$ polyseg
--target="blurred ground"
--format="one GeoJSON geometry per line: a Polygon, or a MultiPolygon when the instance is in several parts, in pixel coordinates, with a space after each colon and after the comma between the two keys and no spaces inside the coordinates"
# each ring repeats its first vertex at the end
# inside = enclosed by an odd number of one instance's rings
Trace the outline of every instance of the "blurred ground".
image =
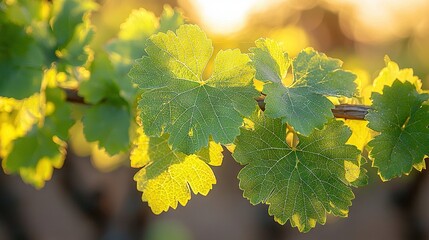
{"type": "MultiPolygon", "coordinates": [[[[329,217],[325,226],[318,226],[307,234],[302,234],[288,224],[280,227],[267,213],[267,207],[262,205],[253,206],[243,197],[236,178],[240,166],[227,155],[222,167],[214,168],[218,183],[207,197],[193,196],[188,205],[157,216],[151,213],[146,203],[142,203],[133,181],[134,169],[129,169],[127,160],[122,167],[107,173],[102,172],[95,168],[89,159],[76,156],[70,152],[62,169],[55,171],[53,179],[41,190],[25,185],[18,176],[6,176],[1,170],[0,177],[0,240],[17,239],[46,240],[89,239],[147,239],[151,240],[178,239],[217,239],[253,240],[262,239],[389,239],[394,240],[429,239],[429,208],[425,207],[429,199],[429,178],[426,171],[406,177],[383,183],[369,166],[370,185],[355,190],[356,197],[347,219],[329,217]]],[[[336,1],[273,1],[277,4],[272,8],[259,7],[242,29],[221,36],[213,30],[209,33],[213,40],[216,49],[236,47],[246,51],[258,37],[270,37],[284,41],[286,50],[295,55],[303,47],[311,46],[332,56],[344,59],[345,68],[356,70],[371,81],[384,65],[383,58],[386,53],[402,67],[412,67],[422,80],[425,88],[429,88],[429,22],[427,14],[429,9],[427,1],[416,1],[407,5],[416,7],[414,14],[408,7],[395,6],[394,1],[358,1],[368,5],[368,10],[382,12],[391,9],[397,11],[393,22],[387,13],[364,26],[358,24],[366,9],[351,8],[352,1],[345,1],[341,4],[336,1]]],[[[196,22],[209,31],[209,26],[191,0],[167,1],[148,0],[144,1],[131,0],[125,1],[103,0],[99,12],[93,14],[93,20],[98,29],[93,45],[102,44],[115,36],[120,26],[132,9],[143,7],[159,15],[165,3],[182,7],[190,22],[196,22]]],[[[211,1],[218,3],[229,1],[211,1]]],[[[228,12],[219,12],[220,16],[228,12]]]]}

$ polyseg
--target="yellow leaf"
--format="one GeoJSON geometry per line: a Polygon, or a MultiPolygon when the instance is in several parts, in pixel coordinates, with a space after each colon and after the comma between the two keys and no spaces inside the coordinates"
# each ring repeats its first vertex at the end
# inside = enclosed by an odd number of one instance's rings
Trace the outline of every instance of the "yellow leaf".
{"type": "Polygon", "coordinates": [[[409,82],[416,86],[417,91],[419,92],[423,91],[421,90],[422,84],[420,79],[413,74],[413,69],[407,68],[403,69],[399,69],[398,63],[391,61],[389,57],[385,56],[386,67],[381,70],[378,76],[373,83],[373,87],[372,91],[375,92],[382,93],[384,86],[391,86],[396,79],[400,80],[402,82],[409,82]]]}
{"type": "Polygon", "coordinates": [[[360,151],[363,151],[363,149],[371,139],[371,134],[370,130],[367,126],[368,122],[367,121],[355,120],[345,120],[345,125],[346,125],[351,129],[352,133],[351,137],[350,137],[346,143],[349,144],[356,146],[360,151]]]}
{"type": "Polygon", "coordinates": [[[223,157],[222,152],[222,146],[212,141],[209,142],[209,147],[201,149],[197,154],[188,155],[173,151],[168,144],[168,136],[156,137],[147,137],[143,132],[142,127],[138,127],[138,136],[134,142],[134,148],[131,153],[131,166],[137,168],[143,168],[134,175],[134,179],[137,183],[137,189],[142,192],[142,200],[148,203],[152,211],[156,214],[166,211],[170,208],[176,209],[179,203],[184,206],[191,198],[191,189],[194,194],[207,195],[212,188],[212,185],[216,183],[216,179],[212,170],[208,165],[217,166],[221,165],[223,157]]]}
{"type": "Polygon", "coordinates": [[[210,167],[195,155],[185,157],[185,158],[181,163],[170,165],[167,169],[157,176],[151,178],[151,172],[148,172],[146,167],[142,169],[135,175],[134,179],[137,183],[137,189],[143,192],[142,197],[142,201],[147,201],[152,211],[156,214],[166,211],[170,208],[176,209],[179,203],[184,207],[191,198],[190,189],[195,194],[207,195],[212,188],[212,185],[216,183],[215,177],[210,167]]]}

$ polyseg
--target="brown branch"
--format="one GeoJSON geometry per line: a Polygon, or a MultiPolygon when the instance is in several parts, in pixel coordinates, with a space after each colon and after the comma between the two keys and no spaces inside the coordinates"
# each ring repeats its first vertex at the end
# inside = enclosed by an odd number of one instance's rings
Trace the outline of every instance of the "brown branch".
{"type": "MultiPolygon", "coordinates": [[[[339,104],[341,105],[336,105],[334,109],[332,109],[333,115],[337,118],[351,119],[358,120],[364,120],[367,113],[370,108],[369,106],[361,105],[343,104],[339,104]]],[[[89,104],[84,101],[84,98],[78,95],[78,91],[74,89],[64,89],[66,96],[66,100],[69,102],[81,104],[89,104]]],[[[264,95],[262,95],[256,99],[260,108],[265,111],[264,95]]]]}
{"type": "Polygon", "coordinates": [[[331,110],[336,118],[352,119],[357,120],[365,120],[365,117],[370,107],[365,105],[361,105],[343,104],[339,104],[341,105],[336,105],[334,109],[331,110]]]}
{"type": "Polygon", "coordinates": [[[66,101],[73,103],[83,104],[87,104],[84,100],[84,98],[78,95],[78,91],[75,89],[62,89],[65,91],[66,95],[66,101]]]}
{"type": "MultiPolygon", "coordinates": [[[[370,107],[365,105],[339,104],[341,105],[336,105],[334,109],[331,110],[335,118],[353,119],[356,120],[365,120],[365,117],[370,107]]],[[[264,101],[265,97],[266,96],[262,95],[256,99],[260,108],[265,111],[265,103],[264,101]]]]}

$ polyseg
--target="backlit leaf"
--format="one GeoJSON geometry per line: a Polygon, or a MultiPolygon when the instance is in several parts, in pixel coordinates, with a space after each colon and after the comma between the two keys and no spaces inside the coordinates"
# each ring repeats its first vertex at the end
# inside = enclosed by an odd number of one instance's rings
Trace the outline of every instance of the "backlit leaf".
{"type": "Polygon", "coordinates": [[[414,166],[421,170],[425,155],[429,155],[429,106],[423,103],[429,99],[429,94],[422,94],[418,93],[416,86],[407,81],[403,82],[397,80],[390,86],[385,86],[382,94],[375,92],[371,96],[373,103],[372,108],[365,118],[369,121],[368,127],[381,133],[368,143],[371,148],[370,156],[373,160],[373,166],[377,167],[380,177],[384,180],[388,180],[405,174],[409,174],[414,166]]]}
{"type": "Polygon", "coordinates": [[[354,81],[356,77],[353,73],[341,69],[342,62],[340,60],[331,58],[310,48],[305,49],[299,53],[297,57],[292,60],[290,60],[287,54],[282,52],[281,48],[277,43],[272,40],[266,39],[259,39],[256,43],[257,48],[251,48],[253,63],[257,71],[256,76],[258,79],[266,82],[263,89],[263,93],[267,95],[265,99],[266,106],[265,114],[270,117],[275,118],[281,118],[283,122],[287,122],[298,132],[304,135],[309,135],[314,128],[322,128],[329,118],[333,117],[331,110],[334,106],[325,96],[333,96],[337,97],[341,96],[352,97],[356,88],[354,81]],[[285,86],[289,65],[292,66],[292,73],[293,79],[290,85],[285,86]]]}
{"type": "Polygon", "coordinates": [[[139,136],[135,142],[135,147],[131,154],[131,167],[142,168],[133,178],[137,183],[137,189],[142,192],[142,200],[147,202],[152,211],[156,214],[166,211],[170,208],[176,209],[179,202],[184,207],[191,198],[191,189],[194,194],[207,195],[212,188],[212,185],[216,183],[216,179],[212,170],[208,165],[217,166],[221,165],[222,159],[222,147],[214,142],[210,142],[209,147],[203,149],[196,154],[188,155],[181,153],[172,151],[169,145],[167,136],[159,137],[148,137],[144,135],[142,129],[138,128],[139,136]]]}
{"type": "Polygon", "coordinates": [[[208,145],[210,135],[215,142],[224,144],[231,143],[239,133],[239,127],[243,121],[243,117],[250,115],[256,104],[254,99],[258,94],[252,85],[254,72],[249,64],[250,58],[238,50],[220,51],[215,59],[213,75],[206,80],[201,77],[213,52],[212,43],[196,25],[183,25],[177,30],[177,34],[170,32],[153,35],[147,43],[146,51],[148,55],[138,60],[131,70],[130,75],[143,91],[139,105],[145,133],[150,136],[159,136],[163,133],[170,134],[169,142],[175,150],[190,154],[208,145]]]}
{"type": "Polygon", "coordinates": [[[307,232],[318,223],[325,224],[327,213],[343,217],[347,216],[349,207],[354,196],[347,178],[347,171],[349,163],[359,166],[357,162],[359,152],[354,146],[345,144],[351,134],[350,130],[339,121],[332,120],[321,130],[315,130],[307,137],[298,134],[299,142],[296,146],[290,147],[286,141],[286,125],[282,123],[281,119],[272,119],[259,112],[249,119],[254,122],[254,129],[242,129],[236,141],[236,148],[233,155],[237,162],[244,165],[238,176],[240,180],[240,187],[244,192],[244,197],[248,198],[252,204],[264,203],[269,205],[268,213],[274,216],[275,221],[284,224],[289,220],[292,226],[298,227],[300,231],[307,232]]]}
{"type": "Polygon", "coordinates": [[[65,158],[66,150],[66,144],[65,142],[68,138],[68,129],[72,126],[73,122],[71,118],[70,106],[64,102],[65,96],[61,89],[55,88],[47,88],[45,92],[46,100],[46,106],[42,106],[45,110],[46,118],[40,119],[38,124],[34,124],[30,131],[15,140],[9,152],[3,162],[3,167],[6,173],[19,173],[24,181],[35,186],[36,188],[40,188],[44,186],[45,182],[51,178],[54,168],[58,168],[62,167],[65,158]],[[39,124],[42,120],[44,124],[39,124]]]}

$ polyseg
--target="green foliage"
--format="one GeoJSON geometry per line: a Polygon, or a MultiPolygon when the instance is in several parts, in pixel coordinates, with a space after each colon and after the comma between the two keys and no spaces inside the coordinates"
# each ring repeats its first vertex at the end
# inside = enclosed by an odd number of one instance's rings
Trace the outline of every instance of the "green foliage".
{"type": "Polygon", "coordinates": [[[89,69],[91,73],[89,79],[81,83],[79,89],[79,95],[84,97],[85,102],[95,105],[86,110],[83,117],[84,133],[87,140],[91,142],[95,141],[111,155],[127,151],[130,145],[130,140],[129,129],[133,118],[131,108],[137,97],[137,91],[128,75],[134,61],[145,53],[142,45],[151,34],[163,30],[176,29],[177,25],[183,22],[183,18],[180,14],[169,7],[164,7],[164,13],[159,21],[154,14],[143,9],[133,11],[124,24],[122,24],[117,39],[115,39],[107,45],[107,52],[100,50],[95,53],[95,57],[89,69]]]}
{"type": "Polygon", "coordinates": [[[93,31],[89,23],[89,17],[90,11],[96,9],[96,4],[92,1],[61,0],[51,3],[44,1],[7,1],[3,3],[0,12],[0,30],[2,34],[0,41],[0,71],[2,78],[0,85],[0,95],[20,99],[26,98],[39,91],[43,76],[43,72],[54,64],[62,71],[66,71],[68,66],[79,66],[85,64],[90,53],[87,47],[92,36],[93,31]]]}
{"type": "Polygon", "coordinates": [[[111,156],[120,152],[128,150],[130,143],[129,131],[130,123],[130,112],[126,103],[116,102],[106,102],[91,106],[86,112],[82,120],[84,127],[84,133],[87,140],[91,142],[94,141],[98,141],[98,145],[106,150],[111,156]]]}
{"type": "Polygon", "coordinates": [[[321,130],[314,131],[307,137],[298,134],[299,142],[296,146],[292,142],[289,146],[286,140],[286,133],[295,134],[287,130],[281,119],[270,119],[260,112],[256,112],[252,117],[250,126],[243,128],[235,143],[236,147],[234,154],[236,161],[245,166],[239,173],[240,187],[244,192],[244,197],[248,198],[252,204],[265,203],[269,205],[269,214],[274,216],[275,221],[283,224],[288,220],[301,231],[307,232],[316,225],[316,221],[322,224],[326,223],[326,213],[331,213],[335,215],[345,217],[354,195],[349,186],[350,184],[346,179],[345,161],[358,165],[358,157],[360,152],[354,146],[345,144],[351,134],[350,130],[338,121],[331,121],[321,130]]]}
{"type": "Polygon", "coordinates": [[[121,81],[117,81],[120,87],[120,95],[124,98],[131,102],[135,100],[137,92],[136,88],[134,88],[131,80],[128,75],[129,72],[135,60],[146,54],[145,50],[146,41],[152,34],[160,32],[165,32],[169,30],[174,31],[182,24],[185,22],[181,13],[166,5],[160,19],[158,20],[153,13],[143,9],[136,10],[132,12],[126,22],[122,24],[117,38],[112,40],[106,45],[106,49],[117,73],[117,78],[121,81]]]}
{"type": "Polygon", "coordinates": [[[429,94],[419,94],[414,85],[409,82],[401,82],[397,79],[391,87],[386,85],[383,90],[383,94],[377,93],[372,93],[373,108],[369,112],[366,118],[369,122],[368,127],[380,133],[380,134],[367,144],[372,148],[370,155],[373,160],[373,165],[378,168],[380,177],[384,180],[388,180],[405,174],[409,174],[413,167],[419,169],[421,164],[424,164],[424,156],[429,154],[429,106],[423,103],[429,99],[429,94]]]}
{"type": "Polygon", "coordinates": [[[69,104],[64,102],[65,95],[59,88],[48,88],[45,93],[46,101],[41,107],[45,109],[46,116],[38,124],[34,124],[29,132],[23,136],[16,139],[13,146],[3,162],[3,167],[6,172],[13,173],[19,173],[23,178],[23,180],[39,188],[43,186],[45,181],[50,179],[53,167],[60,168],[64,161],[66,152],[65,148],[66,146],[65,142],[68,138],[68,130],[73,123],[71,116],[71,110],[69,104]]]}
{"type": "Polygon", "coordinates": [[[0,39],[0,72],[2,76],[0,83],[0,95],[20,99],[27,97],[40,90],[40,86],[42,81],[43,73],[42,67],[45,62],[45,58],[42,50],[35,40],[35,39],[28,35],[23,27],[8,21],[2,21],[0,24],[0,31],[2,36],[0,39]]]}
{"type": "Polygon", "coordinates": [[[92,1],[70,0],[59,0],[57,1],[53,1],[53,11],[54,15],[52,19],[52,32],[56,40],[57,56],[66,63],[70,65],[77,66],[81,65],[85,63],[88,56],[84,46],[88,45],[93,33],[93,31],[87,20],[89,12],[97,8],[97,4],[92,1]]]}
{"type": "Polygon", "coordinates": [[[177,35],[172,32],[155,34],[151,37],[147,43],[146,51],[148,55],[139,60],[131,70],[130,75],[143,91],[139,105],[142,120],[146,134],[150,136],[159,136],[163,133],[170,133],[169,141],[173,149],[189,154],[207,146],[210,136],[217,142],[224,144],[232,143],[234,139],[239,133],[239,128],[242,123],[243,116],[249,116],[256,105],[254,98],[258,95],[252,84],[254,72],[249,64],[250,58],[238,50],[220,51],[215,59],[213,75],[207,80],[202,79],[203,71],[213,52],[212,44],[201,29],[194,25],[182,25],[177,31],[177,35]]]}
{"type": "Polygon", "coordinates": [[[53,33],[57,40],[57,44],[60,48],[64,48],[71,40],[75,32],[77,26],[82,23],[82,20],[85,14],[91,10],[95,10],[97,5],[91,1],[64,0],[60,0],[58,1],[54,1],[53,7],[54,15],[52,26],[53,33]]]}
{"type": "Polygon", "coordinates": [[[256,71],[256,77],[260,80],[266,82],[263,91],[267,96],[265,99],[267,116],[274,118],[282,118],[283,121],[293,126],[296,131],[308,136],[315,128],[322,128],[329,118],[333,117],[331,110],[334,106],[325,96],[341,96],[352,97],[356,87],[354,81],[356,77],[353,73],[345,71],[340,69],[342,63],[340,60],[329,58],[325,54],[317,52],[310,48],[305,49],[298,54],[293,60],[289,59],[288,54],[282,52],[278,44],[269,39],[259,39],[256,43],[257,48],[251,48],[252,57],[256,71]],[[283,82],[286,77],[288,69],[291,64],[292,68],[293,80],[290,85],[285,86],[283,82]]]}
{"type": "Polygon", "coordinates": [[[344,100],[356,94],[355,74],[341,69],[342,62],[308,47],[293,58],[283,51],[280,44],[270,39],[258,39],[248,55],[236,49],[220,50],[210,66],[214,51],[212,42],[197,25],[187,25],[180,11],[167,6],[159,18],[145,9],[134,10],[121,26],[116,38],[111,40],[104,46],[94,46],[95,52],[89,48],[94,31],[89,20],[90,12],[98,8],[94,1],[62,0],[56,1],[38,0],[20,0],[0,2],[0,155],[4,172],[11,174],[19,174],[24,181],[40,189],[51,177],[54,168],[60,168],[64,162],[70,126],[82,116],[84,135],[88,141],[95,142],[110,155],[128,152],[131,144],[131,166],[140,169],[134,177],[143,199],[156,214],[188,203],[192,193],[207,195],[217,181],[210,166],[220,166],[222,162],[222,144],[235,151],[232,156],[244,167],[239,173],[240,187],[252,204],[264,203],[269,205],[269,212],[280,225],[289,221],[301,231],[307,232],[318,223],[324,224],[328,213],[345,218],[354,195],[350,188],[365,185],[368,181],[361,152],[368,150],[372,165],[377,168],[383,181],[409,173],[414,168],[421,170],[425,167],[424,158],[429,155],[429,95],[423,90],[421,81],[413,75],[412,69],[402,69],[386,56],[385,65],[371,88],[373,103],[365,121],[335,120],[331,110],[334,106],[333,102],[358,102],[360,99],[344,100]],[[71,118],[73,105],[67,102],[63,88],[73,88],[83,99],[76,118],[71,118]],[[266,112],[257,111],[255,98],[261,95],[255,88],[260,89],[265,96],[266,112]]]}
{"type": "Polygon", "coordinates": [[[91,65],[89,69],[91,72],[90,78],[86,81],[84,81],[80,84],[79,91],[79,95],[84,97],[86,103],[94,104],[98,103],[103,100],[114,97],[119,97],[119,93],[120,89],[116,81],[118,77],[112,64],[108,57],[104,52],[101,51],[96,53],[95,58],[91,65]]]}

